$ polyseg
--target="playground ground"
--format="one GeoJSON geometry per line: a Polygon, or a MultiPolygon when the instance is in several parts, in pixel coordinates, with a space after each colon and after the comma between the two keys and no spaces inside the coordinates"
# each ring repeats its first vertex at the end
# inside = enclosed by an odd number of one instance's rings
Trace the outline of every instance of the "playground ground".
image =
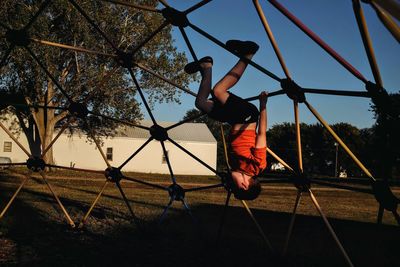
{"type": "MultiPolygon", "coordinates": [[[[158,218],[169,201],[167,192],[128,182],[121,183],[136,215],[143,221],[140,229],[134,224],[116,186],[109,184],[104,194],[96,206],[83,229],[71,229],[59,208],[40,179],[35,177],[28,182],[4,217],[0,221],[0,266],[346,266],[344,259],[310,200],[305,194],[302,198],[286,257],[280,257],[268,250],[253,223],[239,201],[232,199],[219,246],[216,246],[216,237],[226,195],[225,189],[217,189],[186,193],[186,199],[196,220],[195,223],[179,202],[174,203],[162,223],[158,225],[158,218]]],[[[313,192],[355,266],[400,266],[400,256],[398,249],[400,238],[400,230],[391,215],[386,211],[381,227],[375,223],[378,206],[373,196],[341,190],[321,187],[313,187],[313,192]]],[[[297,191],[292,185],[274,184],[264,186],[262,195],[256,200],[248,203],[275,250],[282,251],[297,191]]],[[[104,177],[92,175],[80,175],[68,173],[49,174],[49,179],[75,223],[81,219],[103,184],[104,177]]],[[[20,182],[21,170],[13,171],[2,170],[0,174],[0,210],[4,207],[20,182]]],[[[212,177],[177,177],[178,183],[187,188],[200,184],[213,184],[219,181],[212,177]]],[[[155,183],[171,184],[168,176],[150,175],[134,176],[155,183]]],[[[400,189],[394,188],[395,195],[399,195],[400,189]]]]}

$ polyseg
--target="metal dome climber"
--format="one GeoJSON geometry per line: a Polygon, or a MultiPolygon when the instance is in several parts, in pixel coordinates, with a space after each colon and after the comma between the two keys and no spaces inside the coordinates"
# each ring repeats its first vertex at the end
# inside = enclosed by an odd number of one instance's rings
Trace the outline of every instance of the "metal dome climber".
{"type": "MultiPolygon", "coordinates": [[[[94,134],[90,131],[88,134],[93,140],[107,166],[104,172],[74,168],[76,170],[92,173],[101,173],[105,175],[106,179],[104,184],[98,195],[81,221],[80,227],[82,227],[85,221],[101,196],[106,186],[110,182],[115,183],[133,218],[135,223],[139,226],[138,221],[120,184],[121,179],[128,180],[155,188],[167,191],[171,200],[160,217],[160,221],[168,210],[174,200],[180,201],[191,216],[191,212],[184,198],[186,192],[209,189],[223,186],[223,183],[215,185],[188,189],[184,189],[178,185],[174,176],[172,167],[165,148],[164,141],[169,141],[188,154],[215,173],[216,171],[177,143],[168,137],[167,131],[176,127],[187,121],[180,122],[167,128],[164,128],[158,125],[149,107],[138,82],[131,68],[135,66],[177,87],[186,92],[195,96],[196,94],[187,89],[183,88],[146,67],[140,64],[134,63],[134,53],[149,41],[156,34],[170,23],[165,22],[152,34],[130,52],[122,51],[115,46],[105,34],[83,9],[74,1],[71,0],[70,3],[109,44],[115,50],[115,54],[107,54],[79,47],[62,44],[36,39],[29,36],[28,30],[34,22],[50,3],[52,1],[44,1],[39,9],[26,26],[20,30],[14,30],[3,24],[0,25],[7,30],[6,39],[10,46],[1,61],[1,66],[4,66],[13,49],[17,46],[22,47],[27,50],[32,57],[56,86],[70,104],[63,107],[54,107],[35,105],[24,105],[30,108],[49,108],[68,111],[71,117],[64,124],[57,135],[39,157],[32,156],[4,125],[0,124],[7,133],[27,155],[29,159],[26,164],[22,163],[14,163],[10,165],[25,165],[33,171],[41,171],[40,173],[45,180],[45,174],[43,171],[45,167],[54,167],[68,169],[69,167],[46,164],[43,159],[43,157],[60,136],[75,119],[79,119],[85,124],[87,115],[98,116],[107,119],[113,120],[128,125],[144,129],[150,132],[151,137],[123,163],[117,167],[111,166],[94,134]],[[145,106],[154,124],[151,128],[118,120],[88,110],[86,103],[77,103],[66,92],[40,60],[29,47],[32,41],[42,44],[67,49],[84,53],[106,56],[114,59],[121,67],[126,68],[129,72],[133,81],[137,88],[145,106]],[[121,169],[141,151],[141,150],[154,139],[160,142],[171,174],[172,184],[168,187],[150,183],[123,175],[121,169]]],[[[3,210],[0,217],[2,217],[10,206],[19,192],[30,177],[29,173],[3,210]]],[[[50,189],[62,209],[67,220],[72,227],[76,226],[52,189],[50,189]]],[[[160,12],[152,8],[147,8],[143,7],[146,11],[160,12]]],[[[46,184],[50,187],[46,180],[46,184]]]]}
{"type": "MultiPolygon", "coordinates": [[[[128,200],[120,183],[121,180],[126,180],[168,192],[169,201],[160,217],[161,222],[174,201],[180,201],[189,215],[194,218],[185,198],[186,193],[214,188],[223,187],[228,191],[218,233],[219,240],[231,195],[231,191],[228,180],[229,173],[219,173],[196,156],[173,140],[168,135],[168,131],[194,119],[190,118],[165,128],[160,126],[153,115],[132,68],[138,68],[191,95],[196,96],[194,92],[177,84],[145,66],[135,61],[135,54],[158,33],[169,24],[178,27],[193,59],[198,59],[184,28],[188,27],[239,58],[240,56],[227,49],[225,44],[190,22],[187,15],[212,1],[204,0],[184,11],[179,11],[168,5],[164,0],[159,0],[164,7],[160,10],[155,8],[137,5],[120,1],[102,0],[102,1],[162,14],[165,20],[156,30],[147,36],[131,51],[122,51],[111,41],[94,20],[73,0],[68,0],[73,7],[86,19],[88,23],[114,49],[114,54],[107,54],[81,47],[40,40],[30,36],[29,29],[52,1],[46,0],[23,29],[13,29],[1,23],[0,26],[6,30],[5,38],[10,46],[0,61],[0,67],[6,65],[8,58],[16,46],[26,50],[52,81],[69,104],[62,107],[54,107],[34,105],[25,105],[29,108],[55,109],[68,111],[69,115],[58,134],[39,156],[31,155],[4,125],[0,123],[0,126],[27,155],[28,159],[25,163],[12,163],[11,165],[24,165],[30,170],[16,191],[0,214],[1,219],[33,172],[38,172],[41,176],[62,210],[69,224],[74,227],[74,223],[46,178],[45,167],[70,168],[63,166],[51,165],[44,162],[43,157],[72,122],[78,120],[87,123],[87,116],[94,116],[147,130],[150,134],[150,138],[119,166],[115,167],[110,164],[97,139],[93,132],[88,132],[104,160],[106,166],[104,171],[98,171],[74,168],[79,171],[91,173],[102,173],[105,177],[105,181],[98,194],[79,224],[82,227],[109,183],[115,183],[135,223],[140,226],[139,220],[136,216],[128,200]],[[154,126],[147,127],[120,120],[90,111],[86,103],[77,103],[62,87],[29,46],[33,43],[61,48],[83,53],[105,56],[113,59],[123,68],[127,69],[154,126]],[[123,167],[153,140],[160,142],[171,177],[171,184],[167,187],[126,176],[122,171],[123,167]],[[221,178],[221,182],[214,185],[185,189],[177,182],[165,146],[167,140],[221,178]]],[[[286,94],[293,102],[296,131],[297,157],[298,161],[297,166],[291,167],[267,147],[267,152],[294,174],[287,182],[295,185],[298,190],[292,216],[287,234],[283,254],[287,251],[299,202],[304,192],[308,194],[349,266],[354,266],[322,210],[311,189],[312,182],[374,195],[379,204],[378,222],[381,221],[385,209],[392,213],[400,225],[397,209],[399,201],[392,193],[386,181],[378,181],[358,159],[328,124],[306,99],[306,94],[318,94],[361,97],[369,97],[376,103],[381,103],[385,93],[363,13],[359,0],[353,0],[353,6],[364,45],[374,77],[375,83],[367,80],[364,76],[276,0],[266,0],[299,28],[353,75],[365,84],[366,92],[303,88],[294,81],[291,76],[258,0],[253,0],[254,6],[284,72],[286,77],[281,78],[254,62],[247,63],[281,84],[282,89],[269,94],[270,97],[286,94]],[[309,177],[303,170],[302,149],[298,108],[298,103],[303,103],[368,177],[371,183],[371,191],[351,186],[340,186],[333,183],[318,181],[309,177]]],[[[398,26],[392,24],[382,15],[383,9],[373,1],[366,1],[371,4],[384,24],[395,37],[399,36],[400,30],[398,26]]],[[[245,201],[241,202],[251,217],[268,247],[272,247],[245,201]]],[[[246,99],[250,101],[257,99],[257,96],[246,99]]]]}

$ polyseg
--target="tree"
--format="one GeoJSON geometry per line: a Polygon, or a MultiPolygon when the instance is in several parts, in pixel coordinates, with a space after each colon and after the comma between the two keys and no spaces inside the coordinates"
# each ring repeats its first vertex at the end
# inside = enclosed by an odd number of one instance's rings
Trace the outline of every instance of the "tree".
{"type": "MultiPolygon", "coordinates": [[[[342,140],[346,145],[360,161],[366,164],[366,156],[364,148],[365,146],[365,141],[362,137],[360,130],[356,127],[347,123],[338,123],[331,126],[335,132],[342,140]]],[[[339,145],[338,152],[338,166],[346,170],[348,175],[351,176],[362,177],[366,175],[363,172],[356,164],[346,152],[339,145]]],[[[328,138],[328,143],[332,148],[331,157],[334,155],[333,150],[333,146],[334,140],[330,134],[328,138]]],[[[331,160],[334,162],[334,159],[331,160]]]]}
{"type": "MultiPolygon", "coordinates": [[[[333,176],[335,168],[335,149],[333,137],[326,131],[322,125],[318,124],[312,124],[310,125],[302,123],[300,125],[302,152],[302,156],[303,168],[306,173],[317,175],[326,175],[333,176]]],[[[274,125],[267,133],[268,146],[279,156],[291,166],[296,169],[298,165],[295,124],[291,123],[285,123],[274,125]]],[[[331,126],[336,133],[351,150],[355,154],[363,161],[363,148],[365,142],[361,136],[359,129],[347,123],[339,123],[331,126]]],[[[345,152],[345,151],[339,148],[338,155],[339,161],[339,165],[346,169],[349,174],[359,176],[361,173],[358,167],[345,152]]],[[[268,160],[274,161],[272,158],[268,160]]]]}
{"type": "MultiPolygon", "coordinates": [[[[276,124],[271,127],[267,132],[267,144],[269,148],[293,168],[298,167],[296,153],[295,133],[295,129],[294,124],[288,123],[283,123],[281,124],[276,124]]],[[[271,163],[276,161],[272,157],[268,157],[267,161],[271,163]]]]}
{"type": "Polygon", "coordinates": [[[378,177],[386,180],[390,180],[395,176],[399,177],[400,163],[400,142],[399,138],[400,134],[400,93],[389,94],[384,90],[382,89],[373,94],[372,97],[373,104],[371,106],[375,116],[376,122],[372,129],[373,134],[371,144],[371,149],[375,155],[375,161],[373,162],[375,173],[378,177]]]}
{"type": "MultiPolygon", "coordinates": [[[[12,52],[7,63],[0,71],[0,87],[2,106],[12,105],[20,127],[26,135],[33,155],[39,155],[51,142],[55,129],[67,121],[69,115],[66,110],[55,109],[55,107],[66,107],[73,102],[85,104],[94,113],[98,113],[124,121],[134,122],[141,118],[140,106],[135,98],[136,88],[132,82],[127,69],[120,67],[117,61],[107,56],[76,52],[69,50],[40,45],[32,39],[28,47],[51,74],[54,79],[50,78],[24,47],[16,47],[12,52]],[[21,103],[31,105],[30,109],[21,105],[21,103]],[[48,108],[37,108],[31,106],[46,106],[48,108]],[[58,83],[62,89],[58,88],[58,83]]],[[[116,54],[115,49],[95,30],[75,7],[65,0],[50,1],[50,3],[33,23],[27,32],[31,38],[82,47],[104,54],[116,54]]],[[[130,52],[165,21],[160,14],[97,1],[80,1],[79,5],[101,29],[112,43],[121,51],[130,52]]],[[[142,64],[182,86],[187,86],[191,79],[182,70],[187,61],[185,55],[176,51],[171,34],[171,26],[167,26],[140,49],[134,53],[134,61],[142,64]]],[[[0,15],[1,24],[13,29],[22,29],[38,10],[43,1],[28,0],[22,1],[3,0],[0,15]]],[[[134,68],[133,71],[142,88],[148,93],[150,106],[156,102],[171,101],[179,101],[179,92],[172,86],[142,70],[134,68]]],[[[85,121],[78,126],[88,128],[100,135],[111,135],[116,127],[115,122],[89,115],[85,121]]],[[[4,57],[11,44],[3,37],[0,42],[0,59],[4,57]]],[[[159,1],[151,0],[144,0],[137,3],[155,7],[159,1]]],[[[52,152],[50,149],[43,159],[48,163],[52,162],[52,152]]],[[[0,36],[7,36],[7,29],[3,25],[0,29],[0,36]]]]}

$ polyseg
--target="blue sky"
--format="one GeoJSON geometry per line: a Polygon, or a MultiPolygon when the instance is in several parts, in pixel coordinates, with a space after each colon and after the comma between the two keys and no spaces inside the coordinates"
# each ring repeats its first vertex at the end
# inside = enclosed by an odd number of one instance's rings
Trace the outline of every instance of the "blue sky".
{"type": "MultiPolygon", "coordinates": [[[[265,0],[259,0],[292,77],[296,83],[305,88],[319,88],[341,90],[365,91],[365,85],[345,69],[277,10],[265,0]]],[[[301,1],[279,0],[284,6],[349,62],[369,80],[374,81],[358,29],[350,0],[315,0],[301,1]]],[[[230,39],[253,40],[261,46],[253,61],[280,77],[284,79],[284,74],[261,23],[251,0],[214,0],[203,7],[189,14],[188,19],[195,25],[223,42],[230,39]]],[[[398,92],[400,88],[400,46],[381,23],[370,6],[362,4],[384,86],[390,92],[398,92]]],[[[363,98],[307,94],[307,99],[329,123],[348,122],[360,128],[370,127],[374,122],[369,99],[363,98]]],[[[236,57],[188,27],[185,29],[199,58],[208,55],[214,57],[213,83],[217,82],[237,61],[236,57]]],[[[273,91],[280,89],[279,83],[249,65],[243,77],[233,89],[234,94],[245,97],[258,95],[262,90],[273,91]]],[[[294,122],[293,103],[285,94],[268,99],[268,119],[269,127],[280,122],[294,122]]],[[[186,111],[194,107],[194,97],[182,92],[181,105],[174,103],[156,105],[154,113],[157,120],[170,121],[178,121],[185,115],[186,111]]],[[[184,51],[191,61],[191,56],[178,29],[175,29],[173,34],[178,51],[184,51]]],[[[169,4],[179,10],[183,10],[199,2],[190,0],[168,0],[169,4]]],[[[300,121],[307,123],[316,123],[316,120],[304,105],[300,105],[300,121]]],[[[199,83],[193,83],[188,87],[197,93],[199,83]]],[[[146,118],[148,116],[143,108],[146,118]]]]}

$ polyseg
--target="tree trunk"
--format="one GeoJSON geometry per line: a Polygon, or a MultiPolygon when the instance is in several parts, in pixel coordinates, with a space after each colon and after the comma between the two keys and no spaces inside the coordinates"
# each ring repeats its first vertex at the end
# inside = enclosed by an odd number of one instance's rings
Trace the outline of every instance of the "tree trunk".
{"type": "MultiPolygon", "coordinates": [[[[53,139],[54,129],[58,119],[55,114],[55,110],[46,108],[40,108],[32,111],[32,116],[35,122],[37,131],[40,141],[40,150],[43,155],[43,160],[48,164],[54,164],[53,152],[53,148],[49,146],[53,139]]],[[[45,106],[48,104],[49,107],[54,106],[54,102],[47,103],[49,98],[51,99],[54,93],[52,81],[47,82],[47,91],[44,96],[39,97],[39,104],[45,106]]],[[[32,104],[31,103],[30,99],[27,99],[28,104],[32,104]]]]}
{"type": "Polygon", "coordinates": [[[27,139],[29,150],[34,157],[39,157],[41,153],[41,141],[40,139],[38,130],[35,124],[34,118],[30,117],[28,119],[27,126],[24,120],[22,112],[21,112],[17,110],[16,115],[19,121],[19,125],[20,125],[27,139]]]}
{"type": "MultiPolygon", "coordinates": [[[[47,79],[47,85],[44,89],[41,84],[35,84],[35,93],[36,103],[46,108],[32,108],[30,117],[32,128],[29,132],[26,127],[25,131],[31,151],[33,156],[41,156],[43,153],[43,160],[48,164],[54,164],[53,149],[54,144],[49,147],[54,137],[55,128],[58,122],[65,118],[68,112],[64,111],[56,114],[56,110],[52,108],[61,105],[53,98],[56,93],[55,86],[51,79],[47,79]]],[[[61,72],[60,80],[64,83],[68,73],[68,67],[61,72]]],[[[32,100],[28,96],[25,99],[28,105],[34,104],[32,100]]],[[[22,129],[24,127],[21,122],[22,129]]]]}
{"type": "Polygon", "coordinates": [[[48,127],[45,132],[44,136],[42,139],[42,152],[46,149],[48,148],[47,152],[43,155],[43,160],[48,164],[54,165],[53,148],[53,146],[49,148],[48,147],[52,140],[53,140],[54,130],[54,124],[52,127],[48,127]]]}

